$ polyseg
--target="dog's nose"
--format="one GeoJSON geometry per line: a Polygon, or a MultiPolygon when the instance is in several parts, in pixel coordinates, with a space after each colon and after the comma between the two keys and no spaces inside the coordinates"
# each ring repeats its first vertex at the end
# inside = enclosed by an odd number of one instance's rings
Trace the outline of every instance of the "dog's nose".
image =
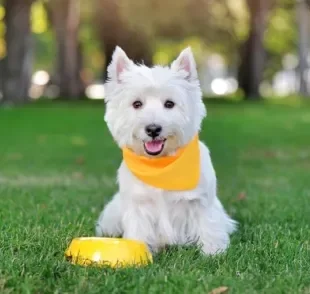
{"type": "Polygon", "coordinates": [[[153,138],[155,138],[160,135],[161,131],[162,131],[162,127],[160,125],[154,124],[150,124],[152,125],[147,125],[145,128],[145,132],[146,130],[147,135],[153,138]]]}

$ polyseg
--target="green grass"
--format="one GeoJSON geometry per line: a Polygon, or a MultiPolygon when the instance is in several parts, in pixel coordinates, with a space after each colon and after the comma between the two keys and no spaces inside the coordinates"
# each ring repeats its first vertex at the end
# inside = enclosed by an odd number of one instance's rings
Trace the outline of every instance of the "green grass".
{"type": "Polygon", "coordinates": [[[30,105],[24,108],[0,110],[0,293],[205,293],[222,286],[228,287],[230,293],[310,293],[310,107],[261,104],[226,104],[209,103],[209,117],[205,122],[201,137],[210,147],[219,182],[219,196],[229,213],[240,222],[239,231],[233,235],[231,247],[225,255],[214,257],[203,257],[193,248],[172,248],[155,257],[154,264],[145,268],[113,270],[72,266],[64,258],[64,251],[72,238],[80,236],[93,236],[94,224],[103,205],[116,190],[115,173],[121,158],[119,151],[113,142],[103,121],[103,106],[98,104],[54,104],[30,105]]]}

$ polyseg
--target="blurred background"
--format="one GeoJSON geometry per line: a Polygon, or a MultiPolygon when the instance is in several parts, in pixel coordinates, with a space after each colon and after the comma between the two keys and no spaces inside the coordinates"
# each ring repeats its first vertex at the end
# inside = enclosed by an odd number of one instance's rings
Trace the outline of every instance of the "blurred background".
{"type": "Polygon", "coordinates": [[[236,97],[240,99],[281,98],[289,96],[308,97],[310,92],[309,51],[310,27],[310,0],[143,0],[0,0],[0,104],[17,104],[37,99],[62,99],[67,100],[90,99],[103,99],[107,65],[111,59],[111,55],[116,45],[121,46],[133,60],[147,64],[169,64],[183,48],[190,45],[195,53],[203,91],[206,97],[236,97]]]}
{"type": "Polygon", "coordinates": [[[0,268],[0,293],[229,293],[310,293],[310,187],[309,183],[310,159],[310,50],[310,0],[0,0],[0,268]],[[176,249],[166,251],[154,260],[154,265],[143,269],[119,271],[73,267],[64,260],[64,252],[73,237],[93,236],[95,223],[103,207],[117,189],[116,174],[122,155],[103,120],[106,70],[116,45],[120,45],[135,62],[169,65],[185,47],[191,46],[196,58],[200,79],[209,115],[198,136],[208,145],[219,181],[218,194],[228,213],[239,222],[238,232],[233,236],[230,252],[215,259],[202,259],[197,251],[176,249]]]}

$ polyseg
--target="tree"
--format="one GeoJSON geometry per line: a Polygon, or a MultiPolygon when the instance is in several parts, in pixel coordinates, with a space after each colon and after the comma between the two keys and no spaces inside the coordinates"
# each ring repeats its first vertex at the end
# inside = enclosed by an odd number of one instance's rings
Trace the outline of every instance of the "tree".
{"type": "Polygon", "coordinates": [[[80,4],[78,0],[50,0],[47,6],[48,15],[55,33],[57,50],[56,63],[56,69],[53,78],[54,82],[59,88],[59,95],[64,99],[77,99],[84,94],[85,87],[81,79],[82,59],[82,49],[78,38],[80,21],[80,4]]]}
{"type": "Polygon", "coordinates": [[[131,26],[129,21],[123,15],[122,7],[120,6],[118,1],[112,0],[96,0],[95,6],[96,8],[96,25],[98,33],[106,59],[103,76],[105,81],[107,77],[107,67],[111,61],[112,55],[114,50],[117,45],[120,46],[133,61],[141,63],[142,62],[147,65],[152,65],[152,43],[147,32],[144,30],[143,26],[131,26]]]}
{"type": "Polygon", "coordinates": [[[304,96],[308,96],[308,84],[307,79],[306,72],[308,68],[308,61],[307,61],[309,49],[309,20],[308,22],[309,14],[309,9],[308,9],[310,1],[306,2],[306,0],[296,0],[297,2],[296,7],[296,11],[299,35],[298,40],[299,66],[298,64],[299,82],[299,91],[300,95],[304,96]]]}
{"type": "MultiPolygon", "coordinates": [[[[144,60],[144,64],[152,64],[152,59],[153,51],[160,47],[155,48],[153,40],[156,40],[156,45],[166,43],[170,45],[183,42],[186,47],[186,40],[200,39],[205,44],[209,51],[215,50],[219,51],[229,59],[236,56],[236,50],[237,38],[235,33],[236,27],[236,19],[239,14],[235,15],[236,11],[240,6],[240,0],[238,5],[232,0],[215,1],[209,0],[177,0],[179,1],[153,0],[146,1],[140,0],[124,0],[120,1],[110,0],[96,0],[96,25],[99,37],[102,43],[102,47],[106,56],[106,65],[110,63],[111,55],[117,44],[125,50],[129,57],[137,62],[144,60]],[[232,14],[231,7],[232,7],[237,7],[232,14]]],[[[169,57],[174,58],[171,53],[177,54],[178,49],[173,52],[171,45],[169,51],[169,57]]]]}
{"type": "Polygon", "coordinates": [[[239,86],[244,92],[247,99],[258,99],[260,96],[259,88],[262,80],[265,66],[266,56],[266,52],[264,46],[264,34],[266,30],[269,13],[274,3],[272,0],[247,0],[247,4],[249,9],[250,19],[250,27],[249,34],[247,39],[241,48],[240,58],[241,60],[238,75],[239,86]]]}
{"type": "Polygon", "coordinates": [[[33,0],[4,0],[6,33],[5,38],[7,49],[7,55],[5,58],[3,66],[3,96],[2,103],[9,104],[18,104],[26,102],[29,98],[28,93],[31,81],[33,61],[33,42],[31,34],[30,15],[30,11],[33,0]]]}

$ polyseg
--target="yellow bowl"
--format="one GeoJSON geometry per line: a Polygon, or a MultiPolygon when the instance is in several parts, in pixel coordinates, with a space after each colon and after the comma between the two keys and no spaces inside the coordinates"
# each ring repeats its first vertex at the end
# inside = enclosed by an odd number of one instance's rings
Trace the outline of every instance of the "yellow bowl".
{"type": "Polygon", "coordinates": [[[86,266],[91,265],[116,267],[137,266],[145,265],[152,262],[152,256],[147,246],[143,243],[138,241],[126,239],[116,238],[81,237],[83,238],[74,238],[65,253],[66,258],[72,263],[86,266]]]}

